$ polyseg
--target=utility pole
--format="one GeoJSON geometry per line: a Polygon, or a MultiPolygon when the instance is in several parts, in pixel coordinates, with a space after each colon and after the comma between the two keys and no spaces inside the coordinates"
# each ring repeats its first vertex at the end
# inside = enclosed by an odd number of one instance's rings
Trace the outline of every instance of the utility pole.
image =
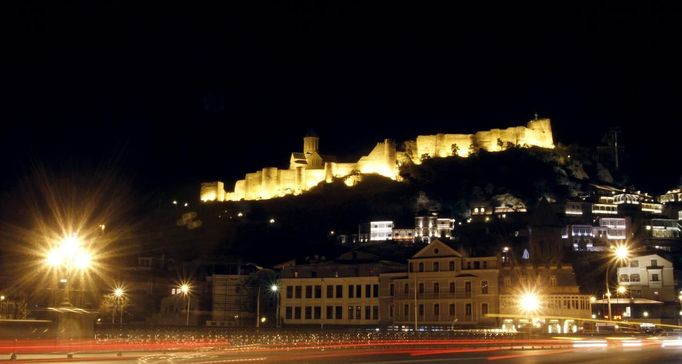
{"type": "Polygon", "coordinates": [[[259,328],[260,318],[260,285],[259,285],[257,293],[257,307],[256,324],[256,328],[259,328]]]}

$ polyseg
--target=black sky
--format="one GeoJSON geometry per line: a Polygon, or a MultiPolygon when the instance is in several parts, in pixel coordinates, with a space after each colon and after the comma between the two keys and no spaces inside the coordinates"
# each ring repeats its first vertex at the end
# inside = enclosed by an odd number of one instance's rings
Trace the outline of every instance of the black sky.
{"type": "Polygon", "coordinates": [[[557,9],[483,3],[479,8],[420,6],[323,4],[319,3],[264,5],[249,9],[205,4],[90,3],[77,5],[43,4],[4,9],[1,16],[3,45],[0,114],[2,129],[1,151],[8,167],[1,187],[9,191],[35,161],[62,172],[112,165],[131,179],[139,190],[170,189],[204,180],[222,179],[230,182],[247,172],[269,165],[287,166],[289,152],[301,149],[301,136],[312,126],[320,134],[322,152],[357,158],[382,138],[407,139],[421,133],[470,131],[523,124],[536,113],[552,118],[558,142],[597,143],[608,126],[622,126],[628,151],[635,157],[642,187],[657,191],[679,183],[679,142],[681,59],[679,52],[682,31],[679,10],[657,5],[567,5],[557,9]]]}

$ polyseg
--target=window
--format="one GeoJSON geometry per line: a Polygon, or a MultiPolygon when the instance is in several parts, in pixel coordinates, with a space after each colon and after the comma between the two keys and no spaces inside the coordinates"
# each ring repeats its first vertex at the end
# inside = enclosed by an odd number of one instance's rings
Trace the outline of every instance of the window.
{"type": "Polygon", "coordinates": [[[419,272],[424,272],[424,264],[425,263],[421,262],[419,264],[419,272]]]}
{"type": "Polygon", "coordinates": [[[293,286],[287,286],[286,289],[286,298],[289,299],[293,298],[293,286]]]}
{"type": "Polygon", "coordinates": [[[413,266],[413,262],[410,262],[409,265],[409,272],[414,272],[413,266]]]}
{"type": "Polygon", "coordinates": [[[505,277],[504,280],[504,284],[506,288],[507,286],[507,288],[511,286],[511,278],[509,277],[505,277]]]}
{"type": "Polygon", "coordinates": [[[439,262],[433,262],[433,270],[434,272],[438,272],[440,271],[439,266],[439,262]]]}
{"type": "Polygon", "coordinates": [[[314,288],[314,298],[321,298],[321,287],[320,285],[316,285],[314,288]]]}
{"type": "Polygon", "coordinates": [[[408,319],[409,317],[409,306],[408,304],[404,304],[404,310],[403,315],[405,319],[408,319]]]}
{"type": "Polygon", "coordinates": [[[657,259],[652,259],[651,261],[651,265],[652,267],[656,267],[658,266],[657,261],[657,259]]]}
{"type": "Polygon", "coordinates": [[[312,298],[312,286],[308,285],[309,286],[305,286],[305,298],[307,299],[312,298]]]}
{"type": "Polygon", "coordinates": [[[637,260],[631,260],[630,263],[630,267],[639,267],[639,261],[637,260]]]}
{"type": "Polygon", "coordinates": [[[488,281],[481,281],[481,293],[484,294],[488,294],[488,281]]]}
{"type": "Polygon", "coordinates": [[[454,317],[456,313],[455,306],[455,304],[449,304],[449,313],[451,317],[454,317]]]}
{"type": "Polygon", "coordinates": [[[314,309],[314,319],[319,320],[321,319],[321,307],[319,306],[315,306],[314,309]]]}
{"type": "Polygon", "coordinates": [[[472,315],[472,305],[470,304],[466,304],[465,307],[465,314],[468,318],[469,317],[472,315]]]}
{"type": "Polygon", "coordinates": [[[378,284],[374,284],[373,287],[373,297],[377,297],[378,299],[379,295],[379,286],[378,284]]]}
{"type": "Polygon", "coordinates": [[[334,286],[330,285],[329,285],[326,287],[327,291],[326,298],[333,298],[334,296],[334,286]]]}
{"type": "Polygon", "coordinates": [[[487,269],[487,266],[488,262],[487,261],[483,261],[482,264],[482,269],[487,269]]]}
{"type": "Polygon", "coordinates": [[[433,306],[434,312],[434,316],[438,319],[440,315],[440,305],[438,304],[434,304],[434,308],[433,306]]]}
{"type": "Polygon", "coordinates": [[[434,283],[433,286],[433,290],[435,294],[439,294],[439,283],[434,283]]]}
{"type": "Polygon", "coordinates": [[[343,298],[343,286],[341,285],[336,285],[336,298],[343,298]]]}
{"type": "Polygon", "coordinates": [[[450,261],[449,264],[449,269],[450,271],[454,271],[455,269],[455,263],[454,261],[450,261]]]}
{"type": "Polygon", "coordinates": [[[419,294],[423,294],[424,292],[424,283],[419,283],[418,290],[419,288],[419,294]]]}
{"type": "Polygon", "coordinates": [[[394,315],[394,307],[395,306],[391,305],[389,307],[389,318],[391,318],[392,319],[394,315]]]}
{"type": "Polygon", "coordinates": [[[334,318],[334,307],[332,306],[326,306],[326,319],[331,320],[334,318]]]}
{"type": "Polygon", "coordinates": [[[631,274],[630,277],[630,282],[640,282],[640,275],[638,274],[631,274]]]}
{"type": "Polygon", "coordinates": [[[629,282],[629,276],[626,274],[621,274],[619,277],[619,282],[629,282]]]}
{"type": "Polygon", "coordinates": [[[361,319],[361,306],[356,306],[356,310],[355,315],[356,315],[356,319],[361,319]]]}
{"type": "Polygon", "coordinates": [[[421,317],[425,316],[424,315],[424,306],[423,304],[419,304],[418,309],[418,315],[421,317]]]}
{"type": "Polygon", "coordinates": [[[481,316],[484,317],[488,314],[488,304],[486,303],[482,303],[481,306],[481,316]]]}
{"type": "Polygon", "coordinates": [[[335,306],[335,318],[338,320],[342,320],[342,314],[343,310],[342,306],[335,306]]]}
{"type": "Polygon", "coordinates": [[[366,286],[365,284],[365,297],[367,298],[371,297],[371,285],[367,284],[366,286]]]}
{"type": "Polygon", "coordinates": [[[301,294],[302,292],[302,287],[300,286],[295,286],[295,298],[299,299],[303,296],[301,294]]]}
{"type": "Polygon", "coordinates": [[[474,264],[474,269],[480,269],[480,263],[479,261],[475,261],[474,264]]]}
{"type": "Polygon", "coordinates": [[[287,306],[285,309],[285,318],[288,319],[292,319],[292,308],[291,306],[287,306]]]}
{"type": "Polygon", "coordinates": [[[465,295],[467,296],[471,296],[471,283],[472,282],[468,281],[466,282],[465,283],[465,295]]]}
{"type": "Polygon", "coordinates": [[[556,276],[551,276],[549,282],[550,286],[554,287],[555,286],[557,285],[557,280],[556,276]]]}
{"type": "Polygon", "coordinates": [[[362,285],[356,285],[356,296],[357,298],[361,298],[362,294],[362,285]]]}
{"type": "Polygon", "coordinates": [[[348,288],[348,297],[350,298],[354,298],[354,285],[349,285],[348,288]]]}
{"type": "Polygon", "coordinates": [[[659,280],[659,274],[652,274],[651,281],[656,282],[660,281],[659,280]]]}
{"type": "Polygon", "coordinates": [[[454,282],[450,282],[449,285],[449,291],[450,293],[454,293],[455,291],[455,284],[454,282]]]}
{"type": "Polygon", "coordinates": [[[348,318],[349,320],[353,320],[354,318],[354,306],[348,306],[348,318]]]}
{"type": "Polygon", "coordinates": [[[407,295],[409,294],[409,286],[406,282],[404,285],[404,294],[407,295]]]}
{"type": "Polygon", "coordinates": [[[301,308],[300,306],[296,306],[294,309],[294,319],[299,320],[301,319],[301,308]]]}
{"type": "Polygon", "coordinates": [[[371,319],[371,306],[365,306],[365,320],[367,320],[371,319]]]}
{"type": "Polygon", "coordinates": [[[312,307],[310,306],[305,306],[305,318],[306,320],[310,320],[312,317],[312,307]]]}
{"type": "MultiPolygon", "coordinates": [[[[376,306],[372,306],[372,319],[374,320],[378,320],[379,318],[379,306],[375,305],[376,306]]],[[[392,307],[391,305],[391,309],[392,311],[392,307]]]]}
{"type": "Polygon", "coordinates": [[[394,288],[395,290],[394,284],[390,284],[389,287],[389,294],[392,298],[394,295],[394,288]]]}

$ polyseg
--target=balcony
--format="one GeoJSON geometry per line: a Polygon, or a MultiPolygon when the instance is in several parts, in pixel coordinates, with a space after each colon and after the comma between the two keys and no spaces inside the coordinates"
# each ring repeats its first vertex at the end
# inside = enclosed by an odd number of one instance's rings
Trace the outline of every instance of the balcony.
{"type": "MultiPolygon", "coordinates": [[[[472,292],[441,292],[437,293],[436,292],[426,292],[417,294],[417,299],[469,299],[473,297],[472,292]]],[[[414,299],[414,291],[407,294],[400,292],[393,296],[394,299],[414,299]]]]}

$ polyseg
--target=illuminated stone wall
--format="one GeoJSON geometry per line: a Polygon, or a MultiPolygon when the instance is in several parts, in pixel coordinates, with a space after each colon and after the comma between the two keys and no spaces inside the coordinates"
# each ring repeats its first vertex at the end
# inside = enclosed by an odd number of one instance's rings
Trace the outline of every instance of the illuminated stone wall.
{"type": "Polygon", "coordinates": [[[362,178],[357,174],[378,174],[395,180],[399,178],[396,160],[396,147],[394,142],[388,139],[378,143],[368,155],[363,157],[356,163],[340,163],[330,160],[326,162],[325,157],[319,154],[319,137],[307,135],[304,139],[304,153],[292,153],[288,170],[274,167],[267,167],[255,172],[246,174],[244,179],[236,182],[233,191],[226,192],[222,182],[217,181],[213,182],[202,183],[200,197],[202,201],[228,201],[268,199],[282,196],[299,194],[308,190],[323,182],[332,182],[334,178],[343,178],[345,183],[350,186],[354,185],[362,178]]]}
{"type": "Polygon", "coordinates": [[[281,169],[274,167],[267,167],[255,172],[246,174],[245,178],[236,182],[232,191],[226,191],[221,181],[202,183],[200,197],[202,201],[230,201],[267,199],[289,195],[296,195],[311,189],[322,182],[331,182],[335,178],[342,178],[347,185],[352,186],[359,182],[364,174],[378,174],[396,180],[400,180],[398,164],[411,161],[416,164],[420,164],[423,157],[447,157],[456,155],[466,157],[478,149],[489,151],[501,151],[513,146],[534,146],[546,148],[554,148],[550,119],[537,119],[531,121],[525,126],[512,127],[505,129],[494,129],[473,134],[448,134],[420,135],[413,141],[407,141],[405,151],[398,152],[395,143],[389,139],[377,143],[368,155],[362,157],[355,163],[338,163],[333,158],[319,154],[319,139],[314,133],[304,136],[303,152],[292,152],[288,169],[281,169]]]}
{"type": "Polygon", "coordinates": [[[417,137],[415,149],[411,153],[413,163],[420,164],[422,158],[447,157],[452,156],[456,153],[459,157],[466,157],[478,149],[494,152],[504,150],[516,146],[535,146],[545,148],[554,148],[553,138],[551,128],[551,123],[549,119],[530,120],[526,126],[511,127],[506,129],[494,129],[486,131],[480,131],[474,134],[449,134],[421,135],[417,137]]]}

